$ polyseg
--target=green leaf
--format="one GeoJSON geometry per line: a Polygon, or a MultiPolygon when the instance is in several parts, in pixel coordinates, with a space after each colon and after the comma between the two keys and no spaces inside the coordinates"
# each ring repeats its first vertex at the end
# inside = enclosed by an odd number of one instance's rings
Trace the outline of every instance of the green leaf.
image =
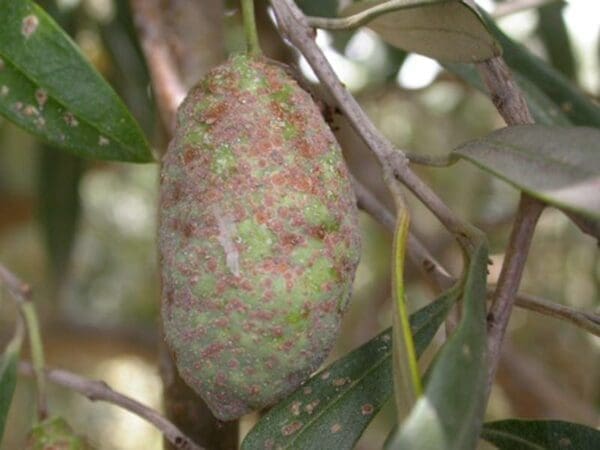
{"type": "MultiPolygon", "coordinates": [[[[522,75],[518,72],[512,72],[515,80],[524,94],[531,112],[536,123],[548,125],[560,125],[564,126],[572,124],[563,111],[540,89],[527,78],[522,75]]],[[[471,64],[449,63],[442,64],[446,69],[465,80],[471,85],[485,94],[488,95],[487,89],[482,81],[476,68],[471,64]]]]}
{"type": "Polygon", "coordinates": [[[488,251],[485,244],[481,243],[472,254],[464,287],[463,301],[464,307],[463,318],[455,332],[441,349],[437,356],[429,373],[424,396],[420,398],[401,428],[386,443],[386,448],[392,449],[421,450],[442,449],[453,450],[467,450],[475,448],[479,435],[484,412],[486,395],[486,323],[485,306],[488,251]]]}
{"type": "Polygon", "coordinates": [[[572,80],[576,79],[577,69],[570,38],[562,11],[567,4],[563,2],[555,2],[544,5],[537,10],[538,19],[537,32],[543,43],[547,54],[552,66],[568,78],[572,80]]]}
{"type": "Polygon", "coordinates": [[[380,35],[383,40],[392,45],[407,51],[419,53],[439,60],[453,62],[472,62],[485,60],[501,54],[501,48],[489,32],[478,13],[468,0],[365,0],[353,4],[342,11],[342,15],[347,16],[365,12],[382,10],[386,11],[365,24],[380,35]]]}
{"type": "Polygon", "coordinates": [[[410,219],[407,208],[403,205],[398,205],[397,219],[393,242],[392,279],[393,322],[392,328],[393,348],[393,370],[394,390],[398,420],[402,420],[408,413],[422,394],[422,385],[412,333],[410,325],[404,287],[404,275],[406,244],[408,236],[410,219]]]}
{"type": "MultiPolygon", "coordinates": [[[[367,425],[393,393],[391,356],[392,348],[391,330],[389,329],[348,354],[314,376],[302,387],[268,412],[248,434],[241,445],[243,450],[263,449],[270,445],[274,448],[311,450],[315,449],[352,449],[367,425]]],[[[430,342],[456,298],[456,290],[450,290],[435,301],[411,315],[411,322],[417,354],[421,354],[430,342]]]]}
{"type": "Polygon", "coordinates": [[[152,161],[152,154],[138,125],[116,94],[85,58],[69,37],[41,8],[31,1],[0,0],[0,114],[48,142],[58,147],[88,158],[140,162],[152,161]]]}
{"type": "Polygon", "coordinates": [[[554,127],[542,125],[521,125],[500,129],[481,139],[468,142],[453,150],[456,154],[533,196],[555,206],[596,220],[600,219],[600,140],[600,130],[587,127],[554,127]]]}
{"type": "Polygon", "coordinates": [[[339,0],[296,0],[296,3],[305,15],[311,16],[328,17],[336,17],[339,5],[339,0]]]}
{"type": "Polygon", "coordinates": [[[600,448],[600,431],[580,424],[551,420],[546,421],[540,420],[523,420],[509,419],[485,424],[481,437],[495,445],[500,450],[596,450],[600,448]]]}
{"type": "Polygon", "coordinates": [[[501,31],[490,17],[484,11],[480,9],[481,14],[491,32],[502,46],[504,59],[514,72],[520,73],[523,77],[528,79],[531,84],[535,85],[547,95],[555,104],[560,106],[571,122],[576,125],[600,127],[600,108],[562,74],[534,55],[523,46],[513,41],[501,31]]]}
{"type": "Polygon", "coordinates": [[[20,344],[16,346],[9,346],[5,352],[0,357],[0,444],[1,444],[4,431],[8,414],[12,400],[16,385],[17,375],[17,367],[19,356],[19,350],[20,344]]]}
{"type": "Polygon", "coordinates": [[[58,153],[53,149],[43,145],[38,177],[39,181],[38,189],[39,195],[39,215],[51,269],[57,282],[60,278],[65,275],[73,244],[80,212],[79,184],[85,168],[85,161],[67,153],[58,153]]]}

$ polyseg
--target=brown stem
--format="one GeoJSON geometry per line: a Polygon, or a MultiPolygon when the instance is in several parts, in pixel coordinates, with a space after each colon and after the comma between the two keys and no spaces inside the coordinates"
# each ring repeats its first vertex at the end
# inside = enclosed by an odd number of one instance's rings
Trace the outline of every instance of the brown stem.
{"type": "Polygon", "coordinates": [[[412,170],[409,166],[407,156],[401,151],[394,148],[375,126],[358,103],[338,79],[323,53],[314,41],[312,29],[308,26],[306,18],[292,0],[270,0],[277,17],[279,28],[294,46],[299,50],[309,63],[324,87],[335,100],[348,119],[355,130],[379,160],[380,164],[385,167],[391,167],[395,176],[435,215],[446,228],[456,235],[460,242],[465,244],[472,236],[480,234],[473,226],[461,220],[454,213],[412,170]]]}
{"type": "Polygon", "coordinates": [[[173,130],[175,126],[177,108],[185,96],[186,91],[177,72],[175,63],[170,50],[166,42],[161,15],[161,11],[158,0],[129,0],[138,34],[146,59],[151,76],[152,84],[158,107],[164,125],[167,130],[173,130]]]}
{"type": "Polygon", "coordinates": [[[525,98],[515,82],[508,67],[502,57],[495,57],[477,65],[480,74],[489,91],[491,100],[507,125],[517,125],[530,124],[534,123],[525,98]]]}
{"type": "Polygon", "coordinates": [[[513,307],[535,228],[540,215],[544,208],[544,204],[528,196],[523,193],[511,234],[497,285],[488,314],[488,390],[490,389],[496,372],[501,352],[502,343],[513,307]]]}
{"type": "MultiPolygon", "coordinates": [[[[47,380],[53,383],[67,388],[83,395],[92,401],[104,401],[121,407],[144,419],[156,427],[175,448],[185,450],[203,450],[203,447],[196,444],[167,419],[154,410],[133,399],[115,391],[103,381],[91,380],[65,370],[47,369],[44,373],[47,380]]],[[[22,361],[19,365],[19,373],[25,376],[33,376],[34,371],[31,364],[22,361]]]]}
{"type": "Polygon", "coordinates": [[[194,440],[211,450],[233,450],[238,448],[238,421],[222,422],[215,418],[206,404],[181,378],[164,342],[162,342],[159,349],[160,367],[160,372],[163,383],[165,414],[194,440]]]}
{"type": "MultiPolygon", "coordinates": [[[[600,337],[600,315],[585,311],[580,311],[563,305],[557,304],[541,297],[523,293],[517,293],[515,300],[515,306],[568,322],[595,335],[600,337]]],[[[408,253],[411,261],[426,277],[434,282],[439,293],[452,286],[457,280],[447,270],[429,251],[417,237],[411,234],[408,243],[408,253]]],[[[394,232],[394,217],[390,210],[371,192],[361,183],[353,178],[354,187],[359,208],[363,210],[369,214],[389,231],[394,232]]],[[[498,285],[489,285],[487,294],[492,297],[498,285]]]]}

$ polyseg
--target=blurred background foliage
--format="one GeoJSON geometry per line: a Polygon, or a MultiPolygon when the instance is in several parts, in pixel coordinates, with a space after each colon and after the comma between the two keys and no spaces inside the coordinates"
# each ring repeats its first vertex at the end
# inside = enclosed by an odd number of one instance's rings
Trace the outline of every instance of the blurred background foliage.
{"type": "MultiPolygon", "coordinates": [[[[85,161],[45,145],[0,118],[0,260],[30,283],[43,320],[43,331],[49,365],[62,367],[108,382],[111,386],[156,408],[161,408],[161,384],[157,366],[158,320],[158,289],[155,243],[157,188],[157,165],[133,165],[85,161]]],[[[465,140],[478,137],[504,125],[489,101],[431,61],[390,48],[367,30],[331,34],[318,31],[317,38],[343,81],[353,91],[377,126],[400,148],[428,155],[443,155],[465,140]]],[[[491,420],[509,416],[566,419],[597,426],[600,408],[600,341],[567,324],[518,309],[512,317],[507,345],[511,357],[504,358],[488,413],[491,420]]],[[[149,80],[126,0],[48,0],[40,2],[79,44],[82,50],[122,97],[156,148],[164,148],[167,139],[155,112],[149,80]]],[[[594,240],[581,234],[559,211],[547,210],[540,220],[521,290],[591,312],[600,308],[600,256],[594,240]]],[[[572,1],[566,6],[561,2],[499,20],[500,27],[580,85],[592,98],[600,93],[598,8],[585,1],[572,1]]],[[[444,169],[416,167],[418,171],[457,213],[477,224],[488,233],[494,265],[490,268],[490,283],[497,277],[518,196],[513,188],[463,163],[444,169]]],[[[362,212],[363,255],[356,279],[353,300],[331,361],[367,340],[390,324],[389,281],[391,235],[362,212]]],[[[161,449],[163,443],[157,431],[131,414],[105,404],[95,404],[55,386],[50,393],[51,406],[100,449],[161,449]]],[[[390,205],[377,165],[341,116],[335,116],[335,129],[353,173],[390,205]]],[[[422,206],[411,199],[414,230],[440,259],[457,273],[461,259],[451,238],[422,206]]],[[[31,383],[21,378],[2,447],[8,450],[20,448],[34,416],[31,383]]],[[[259,2],[259,24],[268,54],[298,65],[310,80],[310,69],[277,39],[263,2],[259,2]]],[[[239,12],[232,0],[224,5],[224,42],[228,53],[244,48],[239,12]]],[[[380,446],[394,420],[392,404],[368,428],[358,448],[371,449],[380,446]]],[[[409,305],[414,310],[432,298],[431,286],[410,266],[407,271],[409,305]]],[[[10,336],[15,312],[10,302],[0,297],[0,345],[10,336]]],[[[302,1],[307,10],[316,15],[331,15],[331,2],[302,1]]],[[[248,417],[242,421],[241,432],[247,431],[257,417],[248,417]]],[[[493,7],[493,1],[481,2],[483,7],[493,7]]]]}

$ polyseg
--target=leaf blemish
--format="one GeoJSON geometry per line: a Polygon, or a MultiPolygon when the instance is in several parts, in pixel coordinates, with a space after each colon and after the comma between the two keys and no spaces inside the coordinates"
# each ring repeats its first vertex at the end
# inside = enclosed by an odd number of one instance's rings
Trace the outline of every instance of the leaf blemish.
{"type": "Polygon", "coordinates": [[[331,433],[336,433],[342,430],[342,425],[338,423],[337,423],[333,425],[332,425],[330,429],[331,433]]]}
{"type": "Polygon", "coordinates": [[[71,127],[77,127],[79,124],[78,120],[76,118],[72,113],[68,112],[63,116],[63,117],[66,124],[71,127]]]}
{"type": "Polygon", "coordinates": [[[46,123],[45,119],[41,116],[38,116],[34,121],[34,122],[38,128],[42,128],[46,123]]]}
{"type": "Polygon", "coordinates": [[[101,146],[106,146],[111,142],[107,138],[103,136],[99,136],[99,139],[98,144],[101,146]]]}
{"type": "Polygon", "coordinates": [[[309,414],[312,414],[314,410],[318,405],[320,402],[320,400],[316,399],[309,403],[304,407],[305,411],[309,414]]]}
{"type": "Polygon", "coordinates": [[[302,402],[298,401],[294,401],[291,406],[290,408],[293,415],[296,416],[300,415],[302,402]]]}
{"type": "Polygon", "coordinates": [[[44,89],[40,88],[36,90],[35,94],[36,100],[40,108],[43,108],[47,101],[48,97],[47,93],[44,89]]]}
{"type": "Polygon", "coordinates": [[[25,105],[24,109],[23,107],[23,112],[26,116],[30,117],[35,116],[39,116],[40,112],[39,111],[35,106],[31,105],[25,105]]]}
{"type": "Polygon", "coordinates": [[[338,378],[333,380],[332,384],[337,387],[342,386],[351,381],[349,378],[338,378]]]}
{"type": "Polygon", "coordinates": [[[281,431],[284,436],[288,436],[294,433],[299,430],[302,426],[302,422],[296,421],[283,427],[282,427],[281,431]]]}
{"type": "Polygon", "coordinates": [[[5,65],[4,61],[1,57],[0,60],[0,71],[2,71],[4,69],[5,65]]]}
{"type": "Polygon", "coordinates": [[[364,404],[363,406],[362,404],[361,411],[362,415],[369,415],[373,413],[374,409],[373,405],[371,404],[364,404]]]}
{"type": "Polygon", "coordinates": [[[27,39],[37,30],[39,24],[39,20],[36,16],[32,14],[25,17],[22,21],[21,32],[23,36],[27,39]]]}
{"type": "Polygon", "coordinates": [[[4,97],[8,94],[10,90],[9,90],[8,86],[4,85],[3,84],[0,88],[0,96],[3,97],[4,97]]]}

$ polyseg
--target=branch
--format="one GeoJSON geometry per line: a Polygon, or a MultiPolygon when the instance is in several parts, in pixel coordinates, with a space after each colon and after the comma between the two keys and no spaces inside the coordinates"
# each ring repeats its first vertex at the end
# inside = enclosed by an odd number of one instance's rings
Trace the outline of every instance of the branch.
{"type": "MultiPolygon", "coordinates": [[[[203,447],[198,446],[180,431],[177,427],[156,411],[131,398],[119,393],[115,391],[103,381],[90,380],[76,374],[67,371],[55,369],[48,369],[44,372],[47,379],[51,382],[79,393],[86,397],[92,401],[102,401],[116,405],[144,419],[156,427],[175,448],[185,450],[203,450],[203,447]]],[[[32,376],[33,370],[31,363],[21,362],[19,365],[19,373],[25,376],[32,376]]]]}
{"type": "Polygon", "coordinates": [[[0,263],[0,282],[5,285],[8,290],[16,301],[20,304],[30,301],[32,293],[30,286],[18,278],[15,274],[10,271],[4,266],[0,263]]]}
{"type": "Polygon", "coordinates": [[[534,121],[531,115],[525,98],[513,79],[510,70],[504,61],[502,57],[496,57],[477,64],[480,74],[489,91],[491,100],[507,125],[513,125],[532,124],[534,121]]]}
{"type": "Polygon", "coordinates": [[[185,96],[186,91],[176,70],[177,66],[172,56],[164,35],[161,13],[157,0],[130,0],[135,24],[151,75],[152,84],[161,117],[164,125],[170,135],[175,128],[177,108],[185,96]]]}
{"type": "Polygon", "coordinates": [[[488,391],[492,384],[501,354],[502,343],[510,317],[520,282],[535,228],[540,215],[544,208],[544,204],[522,193],[520,203],[512,230],[498,282],[488,314],[488,391]]]}
{"type": "MultiPolygon", "coordinates": [[[[515,305],[525,309],[537,312],[541,314],[563,320],[571,323],[587,331],[596,336],[600,337],[600,315],[584,311],[580,311],[563,305],[552,302],[537,296],[523,293],[517,293],[516,298],[515,305]]],[[[490,285],[489,295],[493,294],[494,287],[490,285]]]]}
{"type": "MultiPolygon", "coordinates": [[[[516,293],[515,306],[566,321],[595,335],[600,337],[600,316],[596,314],[579,310],[555,303],[541,297],[523,293],[516,293]]],[[[453,286],[457,279],[451,275],[442,264],[438,262],[421,241],[415,236],[410,234],[408,244],[408,254],[413,264],[420,269],[423,274],[435,283],[439,292],[453,286]]],[[[371,192],[361,183],[353,178],[353,184],[357,199],[358,207],[369,214],[389,231],[393,233],[395,220],[390,210],[371,192]]],[[[497,285],[489,285],[487,294],[492,297],[497,285]]]]}
{"type": "MultiPolygon", "coordinates": [[[[452,286],[456,280],[434,257],[414,234],[409,233],[407,251],[409,258],[415,266],[419,268],[426,276],[434,282],[438,291],[442,291],[452,286]]],[[[357,200],[358,207],[369,214],[391,232],[394,232],[395,220],[393,213],[372,193],[361,183],[353,177],[352,179],[357,200]]]]}
{"type": "Polygon", "coordinates": [[[334,99],[350,121],[351,125],[379,160],[380,164],[384,167],[391,167],[396,178],[415,194],[446,228],[452,232],[463,246],[469,246],[470,239],[480,234],[479,230],[458,218],[450,208],[410,169],[406,155],[401,151],[394,148],[375,126],[358,103],[338,79],[326,58],[313,40],[313,31],[308,25],[305,17],[292,0],[270,0],[275,12],[280,30],[298,50],[302,53],[325,88],[334,99]]]}

